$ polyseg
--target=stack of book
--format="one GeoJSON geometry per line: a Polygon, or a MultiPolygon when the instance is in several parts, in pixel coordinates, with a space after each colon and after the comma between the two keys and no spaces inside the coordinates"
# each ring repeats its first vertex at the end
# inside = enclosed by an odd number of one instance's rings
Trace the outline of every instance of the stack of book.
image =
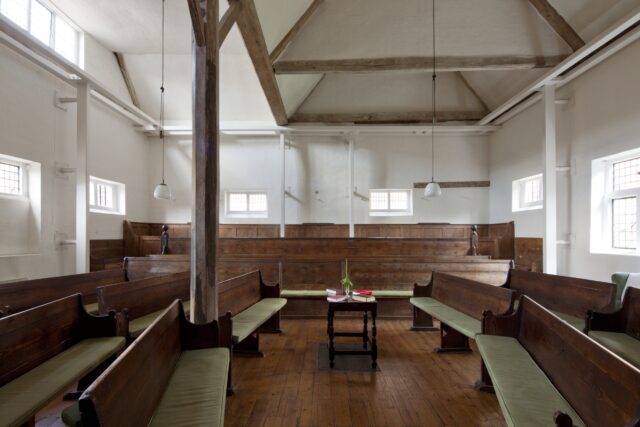
{"type": "Polygon", "coordinates": [[[352,299],[355,301],[362,302],[373,302],[375,301],[375,297],[373,296],[373,292],[369,290],[354,290],[352,299]]]}
{"type": "Polygon", "coordinates": [[[339,293],[339,291],[332,289],[326,289],[328,295],[327,300],[327,301],[332,302],[341,302],[349,300],[349,296],[345,294],[339,293]]]}

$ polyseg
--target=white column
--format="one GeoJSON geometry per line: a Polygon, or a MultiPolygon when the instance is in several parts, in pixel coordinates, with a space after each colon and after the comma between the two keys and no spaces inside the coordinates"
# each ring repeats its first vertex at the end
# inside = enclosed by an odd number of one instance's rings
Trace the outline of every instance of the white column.
{"type": "Polygon", "coordinates": [[[556,200],[557,196],[556,175],[556,120],[555,85],[545,85],[543,91],[544,95],[545,127],[545,139],[543,147],[544,210],[543,268],[544,272],[550,274],[557,274],[557,227],[556,200]]]}
{"type": "Polygon", "coordinates": [[[355,235],[353,208],[354,179],[354,154],[355,136],[351,134],[348,141],[348,210],[349,232],[349,238],[354,238],[355,235]]]}
{"type": "Polygon", "coordinates": [[[282,132],[280,135],[280,151],[281,159],[280,170],[281,168],[280,187],[281,187],[280,192],[281,211],[280,218],[280,237],[283,238],[285,237],[285,222],[286,206],[285,167],[285,148],[286,143],[285,136],[282,132]]]}
{"type": "Polygon", "coordinates": [[[88,129],[89,115],[90,87],[85,83],[80,83],[77,88],[77,148],[76,171],[76,251],[76,273],[85,273],[89,271],[89,242],[87,229],[88,225],[89,191],[89,178],[87,165],[88,149],[88,129]]]}

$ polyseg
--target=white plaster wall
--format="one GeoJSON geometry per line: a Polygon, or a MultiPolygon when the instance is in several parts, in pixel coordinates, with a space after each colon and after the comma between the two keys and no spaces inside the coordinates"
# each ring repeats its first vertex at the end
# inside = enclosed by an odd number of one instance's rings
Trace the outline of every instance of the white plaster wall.
{"type": "MultiPolygon", "coordinates": [[[[640,260],[633,256],[591,254],[589,250],[590,233],[591,163],[593,159],[640,147],[640,86],[637,82],[637,71],[640,66],[640,43],[636,42],[560,90],[557,97],[571,99],[569,105],[557,107],[558,142],[557,160],[559,165],[571,164],[575,167],[571,174],[558,172],[558,238],[571,240],[570,247],[559,246],[559,273],[607,281],[613,271],[638,271],[640,260]]],[[[542,104],[538,104],[510,120],[491,139],[491,169],[490,222],[515,221],[516,236],[541,237],[543,232],[542,211],[516,214],[511,213],[511,180],[542,172],[542,145],[544,136],[542,104]]]]}
{"type": "MultiPolygon", "coordinates": [[[[346,144],[342,138],[326,136],[295,136],[286,150],[286,188],[293,196],[286,199],[286,223],[316,222],[344,224],[348,222],[348,152],[346,144]]],[[[276,224],[280,222],[280,162],[279,139],[275,137],[239,137],[223,136],[220,150],[221,178],[221,223],[258,222],[276,224]],[[269,196],[269,218],[244,220],[224,218],[224,192],[230,190],[244,190],[267,191],[269,196]]],[[[412,188],[414,182],[427,181],[431,175],[430,140],[425,136],[359,135],[356,142],[355,161],[355,183],[359,192],[368,196],[369,188],[412,188]]],[[[356,223],[415,223],[419,222],[486,223],[489,218],[489,189],[485,188],[445,189],[443,196],[435,201],[422,198],[422,190],[414,190],[414,215],[409,217],[369,217],[368,202],[354,197],[354,219],[356,223]]],[[[436,140],[436,179],[444,181],[471,180],[487,180],[489,176],[489,141],[487,136],[438,136],[436,140]]],[[[150,211],[152,221],[190,222],[191,147],[189,138],[167,138],[166,181],[171,187],[175,200],[171,202],[153,200],[150,211]]],[[[161,144],[155,139],[149,146],[151,186],[160,181],[161,144]]]]}
{"type": "MultiPolygon", "coordinates": [[[[75,235],[75,177],[59,178],[54,174],[56,161],[72,167],[76,164],[76,104],[69,104],[67,113],[54,106],[54,91],[65,97],[74,97],[77,90],[5,48],[0,48],[0,130],[0,153],[41,163],[41,218],[38,230],[39,242],[33,255],[0,257],[0,281],[21,278],[33,278],[69,274],[75,271],[74,250],[72,245],[61,249],[54,244],[54,236],[57,232],[59,238],[73,239],[75,235]]],[[[134,130],[130,121],[108,110],[96,101],[91,100],[90,109],[89,174],[125,183],[127,187],[127,218],[144,219],[147,214],[147,200],[142,194],[149,192],[146,165],[146,138],[134,130]]],[[[120,238],[122,234],[122,216],[91,214],[89,218],[89,234],[91,238],[120,238]]],[[[14,226],[10,220],[2,225],[0,239],[8,239],[6,231],[14,226]]],[[[116,82],[117,78],[105,69],[110,81],[116,82]]],[[[101,66],[87,63],[88,69],[101,66]]]]}
{"type": "Polygon", "coordinates": [[[84,37],[84,70],[102,84],[110,91],[122,99],[131,102],[129,93],[120,71],[117,61],[113,52],[104,47],[89,34],[85,32],[84,37]]]}

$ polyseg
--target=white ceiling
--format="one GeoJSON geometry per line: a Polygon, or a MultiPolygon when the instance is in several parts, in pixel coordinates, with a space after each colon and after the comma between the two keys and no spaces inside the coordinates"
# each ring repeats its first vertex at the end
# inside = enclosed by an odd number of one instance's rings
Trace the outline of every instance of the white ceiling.
{"type": "MultiPolygon", "coordinates": [[[[431,54],[431,0],[325,0],[280,58],[288,60],[393,57],[431,54]]],[[[453,56],[524,55],[546,55],[571,54],[571,49],[537,13],[527,0],[436,0],[437,55],[453,56]]],[[[287,114],[291,115],[297,110],[308,113],[409,112],[419,109],[429,111],[430,81],[427,73],[373,73],[365,74],[304,75],[278,75],[277,79],[287,114]]],[[[157,116],[160,39],[161,0],[50,0],[77,24],[109,50],[124,52],[143,109],[153,116],[157,116]]],[[[238,29],[234,27],[222,47],[220,60],[221,120],[257,122],[274,121],[238,29]]],[[[168,81],[167,86],[168,120],[190,120],[191,114],[191,22],[186,0],[166,0],[167,22],[168,81]]],[[[640,0],[549,0],[582,38],[588,41],[640,4],[640,0]]],[[[544,69],[526,71],[477,71],[462,73],[489,108],[495,108],[542,74],[544,69]]],[[[254,0],[268,48],[272,50],[309,6],[312,0],[254,0]]],[[[439,82],[438,108],[445,110],[478,111],[483,105],[466,86],[459,75],[442,73],[439,82]]],[[[227,3],[220,0],[220,16],[226,11],[227,3]]]]}

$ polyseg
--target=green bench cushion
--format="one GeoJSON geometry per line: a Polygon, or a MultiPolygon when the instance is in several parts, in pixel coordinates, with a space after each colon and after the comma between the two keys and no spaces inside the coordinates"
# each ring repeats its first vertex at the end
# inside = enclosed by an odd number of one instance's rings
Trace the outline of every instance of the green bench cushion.
{"type": "Polygon", "coordinates": [[[257,329],[265,322],[279,311],[286,305],[287,300],[283,298],[266,298],[259,301],[250,307],[234,316],[232,320],[233,325],[232,330],[233,342],[238,343],[242,341],[257,329]]]}
{"type": "MultiPolygon", "coordinates": [[[[189,351],[185,351],[181,354],[164,393],[151,421],[150,426],[174,426],[178,425],[201,426],[223,426],[229,363],[230,359],[228,348],[214,348],[189,351]]],[[[73,427],[81,425],[81,415],[77,403],[64,409],[61,417],[66,426],[73,427]]]]}
{"type": "Polygon", "coordinates": [[[428,297],[415,297],[410,299],[411,304],[468,337],[474,339],[476,335],[481,333],[482,330],[481,321],[474,318],[446,305],[435,299],[428,297]]]}
{"type": "Polygon", "coordinates": [[[633,365],[640,368],[640,340],[624,333],[603,331],[589,331],[589,336],[633,365]]]}
{"type": "Polygon", "coordinates": [[[96,303],[86,304],[84,305],[86,312],[92,314],[98,314],[99,310],[99,307],[97,301],[96,303]]]}
{"type": "Polygon", "coordinates": [[[585,319],[581,319],[577,317],[556,311],[551,310],[553,314],[570,324],[572,326],[582,332],[585,328],[585,319]]]}
{"type": "Polygon", "coordinates": [[[501,408],[508,426],[531,427],[554,425],[553,418],[555,412],[560,410],[568,414],[572,419],[575,426],[584,426],[583,422],[520,343],[515,338],[499,336],[478,335],[475,340],[491,379],[501,408]]]}
{"type": "MultiPolygon", "coordinates": [[[[160,315],[166,310],[162,309],[148,314],[144,316],[129,321],[129,333],[131,337],[135,339],[144,332],[145,329],[160,315]]],[[[190,309],[190,300],[188,301],[183,301],[183,304],[185,312],[188,316],[190,309]]]]}
{"type": "MultiPolygon", "coordinates": [[[[327,294],[325,290],[282,290],[280,295],[284,298],[326,298],[327,294]]],[[[372,290],[374,296],[380,298],[408,298],[413,295],[413,291],[409,290],[372,290]]]]}
{"type": "Polygon", "coordinates": [[[67,350],[57,355],[23,375],[6,384],[0,388],[0,426],[18,426],[24,423],[39,410],[67,390],[80,379],[125,346],[125,339],[122,337],[86,338],[67,350]]]}
{"type": "Polygon", "coordinates": [[[175,426],[222,426],[224,422],[225,405],[230,356],[228,348],[212,348],[206,349],[186,351],[181,354],[164,393],[149,425],[154,427],[175,426]]]}

